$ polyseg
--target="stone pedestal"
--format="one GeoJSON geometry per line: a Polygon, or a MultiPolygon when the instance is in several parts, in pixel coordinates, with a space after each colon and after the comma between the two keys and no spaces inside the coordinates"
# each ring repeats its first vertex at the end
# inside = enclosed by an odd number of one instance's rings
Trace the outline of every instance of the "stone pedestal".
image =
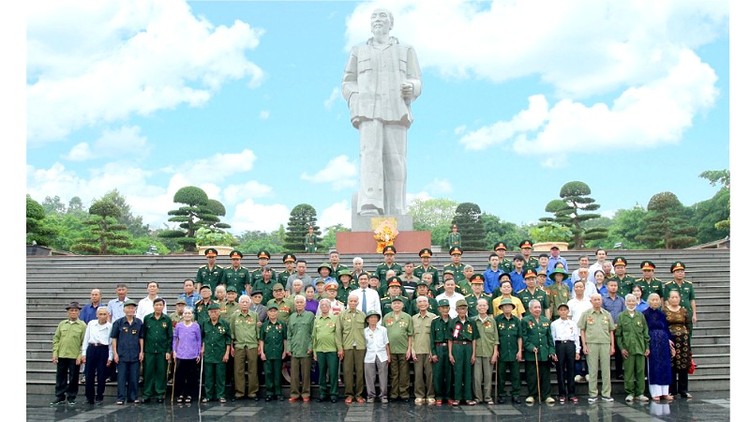
{"type": "MultiPolygon", "coordinates": [[[[339,253],[344,254],[364,254],[377,253],[377,242],[374,237],[372,231],[353,231],[351,232],[340,232],[336,233],[336,248],[339,253]]],[[[404,253],[412,253],[416,254],[423,248],[429,248],[431,243],[431,232],[427,231],[400,231],[394,242],[394,246],[399,254],[404,253]]]]}
{"type": "Polygon", "coordinates": [[[567,242],[538,242],[533,245],[533,251],[549,251],[553,246],[557,246],[560,251],[568,251],[568,246],[567,242]]]}
{"type": "Polygon", "coordinates": [[[381,218],[386,217],[395,218],[397,222],[397,227],[399,231],[409,231],[413,230],[413,218],[408,215],[386,215],[366,216],[362,216],[357,213],[357,200],[358,194],[355,192],[352,196],[352,213],[351,217],[352,221],[352,232],[365,231],[370,231],[374,229],[372,222],[372,218],[381,218]]]}

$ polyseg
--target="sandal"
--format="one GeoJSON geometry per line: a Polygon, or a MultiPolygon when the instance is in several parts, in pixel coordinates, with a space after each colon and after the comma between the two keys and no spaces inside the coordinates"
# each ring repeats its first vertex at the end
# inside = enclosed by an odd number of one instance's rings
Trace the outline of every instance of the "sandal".
{"type": "Polygon", "coordinates": [[[191,403],[191,399],[192,400],[190,396],[187,396],[185,399],[185,403],[191,403]]]}
{"type": "Polygon", "coordinates": [[[182,403],[184,399],[184,397],[183,396],[179,396],[176,401],[178,402],[176,403],[182,403]]]}
{"type": "Polygon", "coordinates": [[[564,404],[566,402],[566,398],[564,396],[560,396],[559,399],[559,403],[564,404]]]}
{"type": "Polygon", "coordinates": [[[570,400],[572,403],[577,404],[578,402],[578,398],[574,396],[575,397],[571,397],[570,400]]]}

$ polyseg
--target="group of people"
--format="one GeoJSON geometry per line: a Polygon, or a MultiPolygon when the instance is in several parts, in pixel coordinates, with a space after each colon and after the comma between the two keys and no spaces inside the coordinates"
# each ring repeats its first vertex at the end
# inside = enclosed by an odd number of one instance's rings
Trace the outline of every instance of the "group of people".
{"type": "Polygon", "coordinates": [[[675,280],[665,283],[653,277],[655,266],[650,260],[641,262],[642,278],[627,275],[625,257],[608,261],[605,250],[597,250],[597,261],[591,266],[583,255],[576,270],[568,273],[567,263],[557,248],[533,258],[531,240],[520,242],[521,254],[505,259],[506,245],[498,241],[482,273],[461,262],[462,248],[450,247],[451,262],[439,270],[431,264],[432,251],[427,247],[418,252],[420,263],[397,264],[393,245],[383,249],[384,261],[367,273],[362,258],[354,257],[352,270],[340,263],[338,252],[332,251],[314,278],[307,271],[307,263],[291,254],[283,255],[285,270],[277,272],[269,266],[270,252],[258,251],[258,268],[252,271],[242,265],[242,251],[230,252],[231,266],[216,265],[217,250],[206,249],[207,264],[199,268],[195,279],[187,279],[170,315],[156,281],[147,282],[147,296],[138,302],[128,299],[126,284],[116,285],[117,297],[104,304],[98,288],[91,292],[91,302],[82,308],[76,301],[67,306],[67,318],[58,325],[53,341],[53,362],[58,364],[54,404],[76,403],[80,366],[85,364],[85,390],[88,404],[102,403],[106,379],[116,368],[117,404],[165,401],[168,381],[172,379],[172,399],[180,403],[261,399],[260,384],[265,381],[264,400],[311,401],[311,374],[317,371],[319,390],[317,401],[339,401],[339,378],[343,378],[343,400],[347,403],[414,399],[416,405],[521,403],[521,365],[525,365],[526,403],[577,403],[576,384],[588,381],[588,402],[612,401],[610,358],[615,357],[614,377],[625,379],[626,402],[655,400],[671,401],[676,394],[689,399],[688,375],[692,362],[690,340],[697,313],[692,282],[685,280],[685,264],[677,261],[670,268],[675,280]],[[282,362],[288,362],[290,381],[289,398],[281,394],[282,362]],[[558,395],[554,398],[550,378],[552,365],[556,368],[558,395]],[[144,383],[139,395],[139,375],[144,383]]]}

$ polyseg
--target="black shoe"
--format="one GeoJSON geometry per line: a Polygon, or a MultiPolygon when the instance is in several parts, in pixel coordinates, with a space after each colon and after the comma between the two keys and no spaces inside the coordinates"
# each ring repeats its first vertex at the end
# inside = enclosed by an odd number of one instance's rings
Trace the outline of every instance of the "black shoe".
{"type": "Polygon", "coordinates": [[[323,402],[330,400],[326,397],[319,397],[316,401],[320,403],[323,402]]]}
{"type": "Polygon", "coordinates": [[[66,403],[65,399],[56,399],[51,402],[50,403],[51,407],[52,406],[58,405],[66,403]]]}
{"type": "Polygon", "coordinates": [[[142,402],[142,403],[146,404],[150,404],[151,403],[151,399],[149,398],[145,398],[147,399],[143,399],[142,402]]]}
{"type": "Polygon", "coordinates": [[[103,405],[103,399],[97,399],[95,402],[96,405],[103,405]]]}
{"type": "Polygon", "coordinates": [[[504,404],[506,403],[506,399],[505,396],[500,396],[498,399],[498,404],[504,404]]]}
{"type": "Polygon", "coordinates": [[[337,402],[337,398],[335,397],[331,397],[330,401],[332,402],[330,403],[335,403],[337,402]]]}
{"type": "Polygon", "coordinates": [[[265,397],[265,401],[268,402],[272,401],[273,400],[273,396],[268,395],[265,397]]]}
{"type": "Polygon", "coordinates": [[[92,400],[88,400],[85,402],[89,405],[93,405],[96,403],[92,400]]]}
{"type": "Polygon", "coordinates": [[[513,399],[513,403],[517,404],[521,404],[522,402],[522,400],[521,400],[520,396],[514,396],[513,399]]]}
{"type": "Polygon", "coordinates": [[[164,398],[158,398],[157,400],[157,404],[158,402],[159,404],[164,403],[164,398]]]}

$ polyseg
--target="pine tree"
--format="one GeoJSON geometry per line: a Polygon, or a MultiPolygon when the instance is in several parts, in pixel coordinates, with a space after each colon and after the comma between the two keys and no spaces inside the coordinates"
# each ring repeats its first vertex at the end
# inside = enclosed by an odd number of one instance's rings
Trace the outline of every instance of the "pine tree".
{"type": "Polygon", "coordinates": [[[654,195],[650,200],[647,208],[648,212],[644,218],[645,227],[641,235],[636,236],[637,240],[642,241],[651,247],[661,247],[667,249],[674,249],[686,247],[696,242],[696,238],[692,236],[698,229],[689,225],[686,210],[675,194],[668,192],[663,192],[654,195]]]}
{"type": "Polygon", "coordinates": [[[87,226],[90,226],[89,236],[85,236],[77,241],[71,248],[74,252],[96,254],[103,255],[115,252],[112,248],[127,248],[131,246],[126,226],[117,222],[117,219],[122,215],[122,211],[115,203],[108,199],[101,199],[94,202],[89,209],[90,218],[83,223],[87,226]]]}
{"type": "Polygon", "coordinates": [[[219,215],[225,215],[225,207],[218,201],[209,199],[204,190],[194,186],[187,186],[178,190],[174,196],[174,202],[186,205],[167,213],[173,216],[167,221],[178,222],[180,229],[174,230],[166,230],[160,233],[160,237],[173,239],[181,245],[186,252],[193,252],[197,251],[196,240],[196,231],[203,226],[217,232],[223,232],[224,228],[231,227],[227,224],[221,223],[219,215]]]}
{"type": "Polygon", "coordinates": [[[459,204],[456,208],[455,215],[451,224],[456,224],[461,235],[462,247],[463,251],[476,250],[485,250],[484,240],[485,234],[483,225],[481,219],[481,208],[476,204],[467,202],[459,204]]]}
{"type": "Polygon", "coordinates": [[[291,210],[284,241],[284,249],[291,252],[302,252],[305,250],[304,245],[304,239],[309,226],[313,226],[314,232],[317,238],[317,245],[321,242],[320,236],[321,232],[317,222],[316,211],[310,204],[299,204],[291,210]]]}
{"type": "Polygon", "coordinates": [[[561,199],[556,199],[549,202],[544,211],[554,214],[554,217],[542,217],[539,221],[551,223],[557,223],[569,228],[573,236],[571,244],[572,248],[581,248],[585,247],[585,242],[589,240],[601,239],[607,237],[607,228],[595,227],[587,229],[582,226],[583,222],[602,217],[598,214],[594,213],[584,213],[582,212],[594,211],[600,208],[600,205],[595,203],[595,199],[589,197],[591,191],[589,187],[586,183],[578,181],[571,181],[562,186],[559,195],[561,199]]]}

